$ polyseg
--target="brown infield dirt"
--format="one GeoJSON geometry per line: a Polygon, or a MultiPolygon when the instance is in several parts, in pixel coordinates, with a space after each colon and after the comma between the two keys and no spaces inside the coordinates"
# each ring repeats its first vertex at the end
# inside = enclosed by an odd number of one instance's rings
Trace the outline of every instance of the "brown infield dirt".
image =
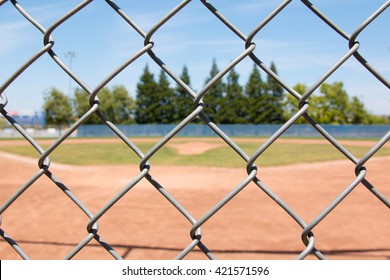
{"type": "MultiPolygon", "coordinates": [[[[220,259],[295,259],[305,247],[301,240],[302,228],[255,184],[251,183],[202,226],[202,242],[220,259]]],[[[125,259],[173,259],[192,242],[190,237],[191,223],[172,206],[145,178],[105,213],[99,221],[99,235],[125,259]]],[[[31,259],[61,259],[88,235],[86,228],[89,219],[60,189],[43,175],[2,214],[1,228],[20,245],[31,259]]],[[[360,183],[339,205],[314,228],[316,247],[329,259],[390,259],[390,209],[360,183]]],[[[276,167],[259,167],[258,177],[282,199],[308,224],[355,179],[354,164],[347,160],[276,167]]],[[[227,168],[152,166],[150,173],[197,221],[225,196],[247,177],[245,169],[227,168]]],[[[62,182],[95,214],[102,207],[139,173],[139,167],[132,165],[110,166],[74,166],[52,163],[50,170],[62,182]]],[[[0,205],[38,171],[36,160],[0,152],[0,205]]],[[[381,193],[390,199],[390,157],[373,157],[366,165],[368,172],[366,177],[381,193]]],[[[184,138],[184,140],[170,141],[169,145],[184,154],[197,154],[222,145],[220,141],[184,138]]],[[[93,240],[74,257],[74,259],[112,259],[111,255],[93,240]]],[[[0,239],[0,259],[21,259],[8,243],[0,239]]],[[[186,259],[208,259],[198,248],[189,253],[186,259]]],[[[342,144],[373,146],[375,141],[346,141],[342,144]]],[[[304,143],[328,143],[322,140],[279,139],[285,141],[304,143]]],[[[118,140],[108,139],[80,139],[79,142],[112,142],[118,140]]],[[[0,141],[0,145],[26,145],[24,141],[0,141]]],[[[311,255],[306,259],[316,259],[311,255]]]]}

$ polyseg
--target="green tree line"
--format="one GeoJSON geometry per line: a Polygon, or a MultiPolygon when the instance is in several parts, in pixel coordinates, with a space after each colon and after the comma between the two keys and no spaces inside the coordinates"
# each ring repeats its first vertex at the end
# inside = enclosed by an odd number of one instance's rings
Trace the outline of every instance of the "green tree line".
{"type": "MultiPolygon", "coordinates": [[[[263,79],[257,66],[253,65],[251,72],[245,85],[241,85],[239,81],[240,76],[234,68],[222,79],[216,82],[203,97],[204,111],[210,120],[218,124],[277,124],[285,122],[298,110],[298,101],[289,94],[285,94],[284,90],[270,75],[263,79]]],[[[97,94],[100,101],[99,110],[114,124],[161,124],[178,123],[188,116],[194,109],[192,96],[180,85],[172,87],[165,72],[161,69],[157,79],[146,64],[136,86],[136,95],[133,99],[123,85],[103,89],[97,94]]],[[[318,93],[313,94],[309,99],[310,107],[308,112],[317,122],[325,124],[379,124],[390,123],[389,116],[378,116],[370,114],[358,97],[350,97],[343,87],[342,81],[329,84],[323,82],[318,93]]],[[[46,115],[46,124],[51,125],[68,125],[85,114],[90,108],[88,93],[76,88],[73,99],[54,88],[45,95],[43,108],[46,115]]],[[[214,59],[209,75],[205,80],[205,84],[212,80],[219,71],[216,61],[214,59]]],[[[180,77],[185,84],[191,88],[191,81],[188,69],[184,66],[180,77]]],[[[303,84],[297,84],[293,89],[302,94],[307,90],[307,86],[303,84]]],[[[103,122],[95,115],[85,122],[91,124],[100,124],[103,122]]],[[[270,69],[277,74],[277,69],[275,64],[271,62],[270,69]]],[[[297,123],[307,123],[302,117],[297,123]]]]}

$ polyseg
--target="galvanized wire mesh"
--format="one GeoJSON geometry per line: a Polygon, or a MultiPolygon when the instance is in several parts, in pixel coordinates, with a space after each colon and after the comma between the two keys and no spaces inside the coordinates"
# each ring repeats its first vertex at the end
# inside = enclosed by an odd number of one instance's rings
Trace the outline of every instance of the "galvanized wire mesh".
{"type": "MultiPolygon", "coordinates": [[[[302,229],[301,239],[304,245],[297,259],[303,259],[312,253],[319,259],[325,259],[325,255],[316,248],[316,239],[314,231],[327,215],[354,190],[358,184],[363,184],[377,199],[390,209],[390,201],[371,183],[366,178],[367,169],[365,165],[372,157],[390,138],[390,130],[361,159],[357,158],[325,129],[308,112],[311,94],[341,66],[349,60],[356,60],[382,84],[389,89],[390,84],[359,52],[359,34],[390,6],[390,1],[386,1],[350,35],[344,31],[309,1],[301,0],[301,4],[305,6],[339,36],[344,38],[349,47],[345,54],[316,81],[304,94],[300,94],[263,63],[263,59],[254,54],[255,47],[254,38],[288,6],[294,1],[284,1],[267,16],[247,35],[242,32],[223,15],[211,1],[201,0],[198,4],[211,13],[235,34],[245,49],[200,90],[196,92],[188,86],[159,58],[159,54],[154,51],[153,35],[179,13],[191,0],[182,1],[148,31],[142,30],[133,19],[124,12],[114,1],[106,0],[107,7],[111,9],[127,23],[128,28],[136,31],[144,46],[102,81],[96,88],[92,89],[77,76],[56,53],[54,48],[55,38],[52,34],[73,16],[87,8],[92,1],[83,1],[46,29],[36,20],[16,0],[0,0],[0,6],[12,4],[31,24],[42,33],[43,47],[2,84],[0,88],[0,112],[12,125],[41,155],[38,161],[39,170],[0,206],[0,227],[6,210],[22,196],[41,176],[46,176],[62,191],[65,199],[70,199],[90,219],[87,226],[88,234],[63,258],[71,259],[94,239],[117,260],[122,258],[111,245],[105,241],[99,233],[98,221],[125,195],[131,195],[131,191],[143,178],[158,190],[162,198],[167,199],[190,223],[191,242],[177,255],[177,259],[184,259],[186,255],[197,247],[211,260],[217,257],[202,240],[202,226],[240,192],[252,182],[258,186],[259,192],[263,192],[283,209],[302,229]],[[255,163],[262,155],[300,117],[305,118],[328,142],[354,164],[356,176],[330,204],[312,220],[306,221],[291,207],[275,194],[271,186],[267,186],[262,180],[255,163]],[[193,120],[198,117],[213,131],[236,153],[246,162],[247,177],[235,187],[221,200],[197,219],[152,175],[150,161],[156,153],[193,120]],[[100,103],[98,96],[103,87],[142,56],[148,56],[178,84],[187,91],[187,97],[193,101],[194,110],[152,148],[145,153],[134,143],[113,123],[99,110],[100,103]],[[209,89],[234,67],[245,58],[249,58],[268,75],[274,79],[291,95],[299,101],[298,111],[286,122],[252,154],[248,154],[216,124],[212,122],[204,112],[203,98],[208,94],[209,89]],[[50,167],[50,156],[76,130],[93,115],[98,116],[139,159],[139,174],[133,178],[106,204],[94,213],[54,174],[50,167]],[[8,98],[6,92],[8,87],[32,65],[45,54],[49,55],[68,76],[89,94],[90,110],[75,122],[71,126],[64,134],[59,137],[45,150],[12,117],[7,110],[8,98]]],[[[1,237],[24,259],[30,258],[13,238],[0,228],[1,237]]]]}

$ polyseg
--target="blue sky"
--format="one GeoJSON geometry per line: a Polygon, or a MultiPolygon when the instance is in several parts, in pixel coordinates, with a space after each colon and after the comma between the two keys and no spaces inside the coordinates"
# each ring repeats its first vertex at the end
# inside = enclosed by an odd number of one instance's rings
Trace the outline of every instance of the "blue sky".
{"type": "MultiPolygon", "coordinates": [[[[254,41],[256,45],[255,54],[268,65],[273,61],[276,65],[280,77],[290,86],[301,83],[311,86],[336,62],[348,51],[348,42],[323,23],[299,1],[293,0],[281,13],[256,35],[254,41]]],[[[136,32],[102,0],[95,0],[80,12],[56,29],[52,35],[55,41],[53,49],[60,59],[69,65],[70,61],[66,55],[70,50],[78,55],[71,60],[72,69],[90,88],[94,88],[112,71],[143,47],[143,38],[136,32]]],[[[201,2],[193,0],[151,37],[155,44],[153,50],[169,68],[179,76],[184,64],[188,67],[191,78],[192,88],[196,91],[202,87],[210,71],[212,60],[215,58],[220,70],[244,51],[244,42],[228,29],[205,8],[201,2]]],[[[27,60],[43,47],[43,35],[21,16],[9,1],[0,7],[0,86],[27,60]]],[[[7,110],[32,111],[41,110],[44,93],[54,86],[65,93],[69,93],[69,78],[48,55],[44,55],[18,78],[5,92],[9,100],[7,110]]],[[[350,59],[326,82],[342,81],[349,95],[358,96],[372,113],[390,115],[390,90],[378,81],[354,59],[350,59]]],[[[361,44],[359,51],[386,79],[390,80],[390,7],[371,25],[359,35],[358,40],[361,44]]],[[[381,0],[315,0],[311,2],[349,34],[353,33],[365,19],[387,1],[381,0]]],[[[283,2],[274,0],[255,1],[211,0],[210,2],[247,36],[270,12],[283,2]]],[[[182,1],[176,0],[157,1],[147,0],[117,0],[117,5],[121,7],[143,31],[147,32],[174,7],[182,1]]],[[[82,1],[70,0],[45,1],[41,0],[20,0],[19,2],[46,30],[63,15],[82,1]]],[[[125,85],[131,95],[135,97],[135,88],[146,62],[157,77],[159,69],[146,53],[117,76],[108,86],[125,85]]],[[[240,75],[240,83],[245,84],[254,63],[247,57],[235,68],[240,75]]],[[[72,90],[77,84],[72,82],[72,90]]],[[[266,75],[262,73],[263,80],[266,75]]]]}

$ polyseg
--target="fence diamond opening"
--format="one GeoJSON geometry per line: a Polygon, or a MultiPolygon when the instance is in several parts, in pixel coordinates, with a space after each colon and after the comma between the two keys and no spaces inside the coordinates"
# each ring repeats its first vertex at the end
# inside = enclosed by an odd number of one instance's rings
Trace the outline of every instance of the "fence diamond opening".
{"type": "MultiPolygon", "coordinates": [[[[1,113],[30,145],[41,154],[38,162],[39,170],[10,196],[1,199],[0,212],[0,236],[24,259],[30,258],[18,241],[6,233],[7,229],[4,223],[8,218],[5,211],[15,203],[42,177],[48,177],[63,193],[63,199],[71,200],[89,220],[85,237],[63,257],[70,259],[87,247],[93,239],[116,259],[123,259],[109,242],[104,240],[99,230],[98,223],[118,201],[126,196],[130,196],[141,180],[147,180],[159,193],[162,199],[167,199],[174,209],[189,222],[188,230],[190,238],[187,246],[177,255],[177,259],[182,259],[195,249],[200,250],[211,260],[219,256],[210,249],[212,245],[202,240],[204,233],[202,227],[251,183],[257,185],[258,191],[265,194],[285,211],[301,229],[302,250],[297,254],[296,259],[304,259],[311,254],[320,259],[326,259],[326,254],[319,249],[321,243],[316,242],[315,230],[331,212],[359,186],[363,185],[370,191],[366,193],[375,197],[389,209],[390,202],[380,189],[387,186],[376,186],[365,177],[368,171],[365,165],[390,139],[390,130],[362,157],[358,158],[335,138],[308,113],[310,106],[310,98],[315,90],[332,75],[340,67],[348,61],[355,60],[380,83],[390,89],[390,82],[374,68],[359,50],[362,43],[358,41],[359,35],[379,17],[390,5],[390,1],[386,1],[371,15],[351,34],[347,33],[311,2],[305,0],[297,1],[320,19],[336,34],[345,40],[348,47],[342,57],[337,61],[303,94],[298,93],[279,76],[263,63],[263,58],[255,55],[256,45],[254,39],[270,23],[294,1],[283,1],[266,17],[260,20],[249,34],[245,34],[220,12],[218,5],[226,4],[203,0],[196,2],[223,23],[236,37],[237,41],[242,43],[243,51],[201,89],[196,92],[188,86],[179,77],[159,56],[154,47],[159,43],[153,41],[154,34],[166,25],[190,3],[195,1],[188,0],[172,4],[173,8],[149,30],[144,30],[138,26],[136,20],[120,8],[119,2],[106,0],[107,11],[115,13],[126,22],[128,28],[136,31],[139,35],[139,40],[143,42],[143,47],[105,78],[97,87],[92,89],[57,56],[55,44],[56,40],[55,31],[77,14],[88,8],[93,1],[83,1],[47,28],[35,19],[23,5],[14,0],[0,0],[0,9],[7,5],[12,5],[33,26],[42,33],[43,47],[34,55],[23,63],[15,73],[6,79],[2,78],[2,84],[0,88],[0,107],[1,113]],[[306,220],[276,194],[271,186],[266,185],[262,180],[261,169],[254,164],[301,116],[321,134],[321,135],[353,164],[356,176],[328,205],[311,220],[306,220]],[[217,203],[206,211],[198,218],[183,206],[180,200],[173,196],[159,179],[153,176],[153,166],[150,162],[163,147],[195,118],[199,118],[213,131],[239,156],[246,162],[246,177],[217,203]],[[187,98],[193,100],[193,111],[148,151],[145,153],[99,110],[100,103],[99,93],[109,82],[139,59],[148,56],[179,85],[187,92],[187,98]],[[262,71],[271,77],[290,95],[299,100],[298,111],[287,121],[252,154],[248,154],[216,124],[212,122],[203,110],[204,106],[203,98],[208,94],[208,90],[235,66],[249,57],[262,71]],[[58,179],[51,167],[50,155],[56,150],[87,120],[94,115],[98,116],[105,125],[110,128],[128,148],[129,152],[139,156],[139,172],[124,185],[106,204],[96,211],[92,211],[72,190],[65,180],[58,179]],[[13,98],[7,95],[7,88],[11,85],[44,55],[49,55],[62,71],[64,76],[69,76],[75,84],[82,88],[89,94],[90,110],[72,124],[70,128],[47,148],[43,148],[23,127],[16,122],[7,109],[8,100],[13,98]]],[[[354,16],[349,10],[344,16],[354,16]]],[[[19,223],[16,219],[11,223],[19,223]]]]}

